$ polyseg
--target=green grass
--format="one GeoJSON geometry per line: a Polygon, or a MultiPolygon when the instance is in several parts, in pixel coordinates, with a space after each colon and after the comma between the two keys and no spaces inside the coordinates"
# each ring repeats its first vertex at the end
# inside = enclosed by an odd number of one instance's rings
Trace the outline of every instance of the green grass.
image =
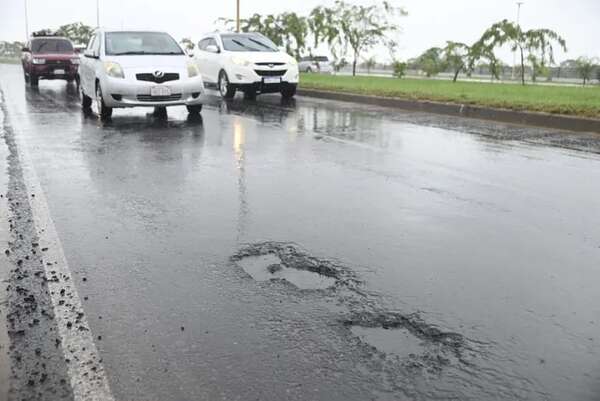
{"type": "Polygon", "coordinates": [[[551,113],[600,118],[600,86],[591,87],[528,85],[471,82],[456,82],[428,79],[393,78],[360,76],[355,77],[347,76],[335,76],[312,74],[301,74],[300,87],[304,89],[317,89],[387,97],[421,100],[427,100],[496,107],[508,109],[535,111],[551,113]]]}
{"type": "Polygon", "coordinates": [[[20,59],[16,58],[14,58],[0,57],[0,64],[19,64],[21,63],[20,59]]]}

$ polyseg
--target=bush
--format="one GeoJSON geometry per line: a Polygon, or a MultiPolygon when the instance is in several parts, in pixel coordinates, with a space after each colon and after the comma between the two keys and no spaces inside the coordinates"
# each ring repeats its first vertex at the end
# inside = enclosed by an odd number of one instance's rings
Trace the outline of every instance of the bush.
{"type": "Polygon", "coordinates": [[[394,77],[399,78],[400,78],[404,77],[406,73],[407,63],[396,60],[392,64],[394,77]]]}

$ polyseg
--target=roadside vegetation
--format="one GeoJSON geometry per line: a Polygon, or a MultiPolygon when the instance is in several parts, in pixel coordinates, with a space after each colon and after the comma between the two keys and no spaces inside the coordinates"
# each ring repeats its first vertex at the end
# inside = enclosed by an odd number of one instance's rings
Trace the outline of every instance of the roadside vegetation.
{"type": "Polygon", "coordinates": [[[596,118],[600,118],[600,87],[591,87],[587,88],[562,86],[503,84],[458,81],[454,83],[452,81],[408,78],[402,79],[368,76],[331,76],[315,74],[301,74],[300,87],[304,89],[316,89],[388,97],[418,100],[427,100],[487,106],[516,110],[525,110],[596,118]]]}

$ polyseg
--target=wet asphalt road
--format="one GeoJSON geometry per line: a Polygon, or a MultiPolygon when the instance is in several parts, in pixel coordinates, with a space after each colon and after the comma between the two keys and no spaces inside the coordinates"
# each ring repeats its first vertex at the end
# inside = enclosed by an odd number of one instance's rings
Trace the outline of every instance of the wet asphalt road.
{"type": "Polygon", "coordinates": [[[157,120],[142,109],[116,110],[112,122],[104,124],[82,114],[76,90],[60,82],[41,82],[39,90],[24,87],[19,67],[0,65],[0,86],[6,102],[11,130],[24,140],[36,170],[116,400],[386,400],[455,399],[599,400],[600,388],[600,136],[562,133],[304,98],[283,105],[276,96],[225,103],[213,96],[198,119],[188,119],[183,107],[170,109],[168,121],[157,120]],[[336,283],[326,290],[301,289],[284,280],[255,280],[249,267],[266,255],[277,258],[286,269],[272,268],[274,277],[291,270],[319,271],[336,283]]]}

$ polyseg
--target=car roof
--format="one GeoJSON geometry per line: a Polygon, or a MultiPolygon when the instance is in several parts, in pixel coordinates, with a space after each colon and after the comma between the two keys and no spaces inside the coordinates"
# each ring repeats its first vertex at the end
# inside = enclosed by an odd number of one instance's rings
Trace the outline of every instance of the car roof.
{"type": "Polygon", "coordinates": [[[99,29],[95,31],[97,32],[112,33],[157,33],[168,34],[168,32],[155,30],[141,30],[121,29],[99,29]]]}
{"type": "Polygon", "coordinates": [[[47,40],[65,40],[70,41],[70,39],[66,37],[60,36],[55,36],[49,35],[47,36],[34,36],[29,39],[32,40],[36,40],[40,39],[47,40]]]}

